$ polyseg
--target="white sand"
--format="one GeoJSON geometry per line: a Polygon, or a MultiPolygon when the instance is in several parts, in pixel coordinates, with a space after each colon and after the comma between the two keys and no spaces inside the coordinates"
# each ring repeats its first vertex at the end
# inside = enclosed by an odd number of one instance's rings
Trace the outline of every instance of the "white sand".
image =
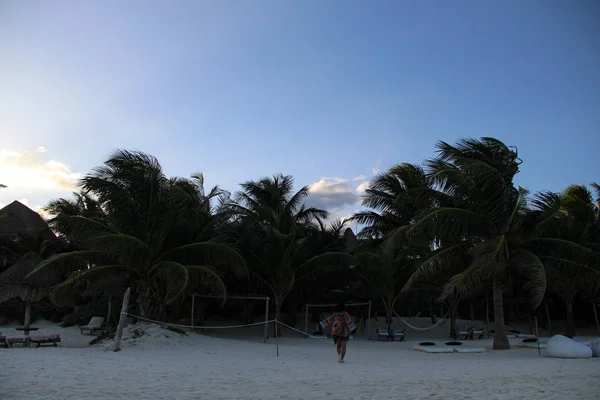
{"type": "MultiPolygon", "coordinates": [[[[0,399],[266,399],[537,399],[598,399],[600,392],[600,359],[564,360],[538,356],[537,350],[516,348],[506,351],[491,351],[491,340],[479,340],[467,343],[488,348],[484,354],[425,354],[412,349],[412,345],[428,337],[441,342],[447,327],[419,333],[409,330],[407,342],[378,342],[358,339],[349,342],[347,362],[338,365],[333,345],[322,341],[303,339],[285,329],[279,343],[280,356],[276,357],[276,344],[273,338],[266,345],[260,340],[261,327],[227,332],[240,336],[243,332],[247,340],[221,338],[193,333],[183,336],[155,325],[137,324],[126,328],[122,351],[114,353],[106,344],[83,347],[93,337],[80,335],[78,328],[63,328],[47,323],[37,323],[41,328],[38,334],[59,333],[63,341],[58,348],[22,348],[0,349],[0,399]],[[140,338],[131,338],[135,328],[146,333],[140,338]]],[[[428,326],[427,319],[413,321],[418,326],[428,326]]],[[[0,327],[0,332],[8,333],[11,327],[0,327]]]]}

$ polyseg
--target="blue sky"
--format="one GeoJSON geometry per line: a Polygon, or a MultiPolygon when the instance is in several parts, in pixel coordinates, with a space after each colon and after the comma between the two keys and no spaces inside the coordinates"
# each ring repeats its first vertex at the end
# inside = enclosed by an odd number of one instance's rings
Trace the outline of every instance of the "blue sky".
{"type": "Polygon", "coordinates": [[[398,162],[420,162],[433,155],[436,140],[454,141],[461,137],[493,136],[517,147],[524,162],[517,183],[533,190],[561,190],[569,184],[600,181],[598,150],[600,146],[600,3],[594,0],[462,1],[243,0],[183,1],[53,1],[5,0],[0,3],[0,84],[1,180],[10,187],[0,192],[0,204],[23,198],[33,209],[57,196],[67,196],[75,179],[103,161],[114,148],[139,149],[157,156],[168,174],[186,176],[195,171],[204,171],[208,185],[218,184],[232,192],[240,182],[279,172],[294,175],[298,186],[317,182],[314,198],[341,217],[357,210],[358,188],[376,169],[383,170],[398,162]]]}

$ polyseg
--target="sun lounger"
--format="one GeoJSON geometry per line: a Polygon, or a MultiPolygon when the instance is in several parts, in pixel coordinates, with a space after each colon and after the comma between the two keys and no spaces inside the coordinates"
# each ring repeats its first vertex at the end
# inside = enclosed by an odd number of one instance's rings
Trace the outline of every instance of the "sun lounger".
{"type": "Polygon", "coordinates": [[[454,351],[453,347],[444,345],[438,345],[433,342],[422,342],[413,346],[413,349],[424,352],[429,353],[453,353],[454,351]]]}
{"type": "Polygon", "coordinates": [[[57,343],[62,341],[61,340],[60,335],[56,334],[55,335],[39,336],[32,336],[31,339],[31,343],[37,345],[35,348],[45,346],[43,345],[57,347],[57,343]]]}
{"type": "Polygon", "coordinates": [[[5,338],[5,347],[12,347],[14,343],[19,343],[24,345],[28,345],[29,343],[30,337],[24,336],[9,336],[5,338]]]}
{"type": "Polygon", "coordinates": [[[406,329],[398,329],[384,325],[378,328],[376,332],[377,334],[377,340],[381,339],[390,340],[394,341],[394,340],[398,339],[402,342],[405,338],[405,333],[406,329]]]}
{"type": "Polygon", "coordinates": [[[453,342],[446,342],[445,345],[451,347],[455,353],[481,353],[486,351],[485,348],[465,345],[461,342],[451,341],[453,342]]]}
{"type": "Polygon", "coordinates": [[[83,326],[80,327],[81,333],[82,335],[86,331],[90,334],[96,334],[100,333],[100,334],[104,332],[104,318],[102,317],[92,317],[87,325],[83,326]]]}

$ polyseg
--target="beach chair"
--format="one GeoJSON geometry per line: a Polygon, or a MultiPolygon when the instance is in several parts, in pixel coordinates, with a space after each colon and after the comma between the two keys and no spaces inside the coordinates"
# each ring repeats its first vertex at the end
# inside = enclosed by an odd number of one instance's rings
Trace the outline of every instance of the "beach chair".
{"type": "Polygon", "coordinates": [[[482,339],[487,333],[484,327],[478,327],[477,328],[473,328],[471,332],[471,339],[474,339],[476,335],[479,338],[477,339],[482,339]]]}
{"type": "Polygon", "coordinates": [[[457,323],[456,325],[457,339],[460,340],[462,335],[463,336],[465,341],[472,338],[472,333],[473,329],[472,327],[462,323],[457,323]]]}
{"type": "Polygon", "coordinates": [[[104,331],[104,318],[102,317],[92,317],[87,325],[83,326],[80,327],[81,334],[84,334],[84,332],[88,332],[90,335],[97,334],[102,334],[104,331]]]}
{"type": "Polygon", "coordinates": [[[32,336],[31,338],[31,342],[32,344],[36,344],[36,348],[41,347],[45,346],[43,345],[57,347],[57,343],[62,341],[61,340],[60,335],[56,334],[52,335],[40,336],[32,336]]]}
{"type": "Polygon", "coordinates": [[[390,326],[388,325],[381,325],[376,331],[377,336],[377,340],[383,339],[388,340],[392,338],[392,331],[390,326]]]}
{"type": "Polygon", "coordinates": [[[393,326],[390,333],[392,341],[399,339],[399,341],[403,341],[405,338],[405,336],[406,328],[395,327],[393,326]]]}

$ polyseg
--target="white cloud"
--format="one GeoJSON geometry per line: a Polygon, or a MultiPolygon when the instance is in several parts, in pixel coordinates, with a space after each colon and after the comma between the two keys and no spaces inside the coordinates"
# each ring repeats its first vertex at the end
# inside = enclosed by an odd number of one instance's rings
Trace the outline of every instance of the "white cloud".
{"type": "Polygon", "coordinates": [[[33,153],[29,151],[17,151],[5,149],[0,149],[0,182],[8,186],[13,193],[20,189],[33,189],[42,191],[47,190],[74,191],[77,187],[77,182],[80,178],[82,174],[76,172],[72,172],[67,164],[54,160],[45,161],[41,157],[41,152],[33,153]]]}
{"type": "Polygon", "coordinates": [[[0,149],[0,182],[8,187],[0,190],[0,208],[16,200],[36,211],[43,217],[48,217],[41,209],[49,200],[59,197],[69,197],[72,192],[77,190],[77,183],[81,176],[79,172],[73,172],[67,164],[56,160],[44,159],[46,153],[41,151],[19,151],[8,149],[0,149]]]}
{"type": "Polygon", "coordinates": [[[358,176],[353,178],[352,180],[355,181],[359,181],[367,179],[365,175],[360,175],[358,176]]]}
{"type": "Polygon", "coordinates": [[[371,172],[374,177],[380,173],[381,164],[381,160],[377,160],[374,168],[372,168],[371,172]]]}
{"type": "Polygon", "coordinates": [[[354,188],[349,184],[347,179],[332,177],[334,178],[323,178],[317,182],[313,183],[309,186],[309,195],[307,199],[307,203],[312,206],[325,209],[329,211],[354,204],[358,201],[354,188]]]}
{"type": "Polygon", "coordinates": [[[361,184],[360,183],[356,189],[356,191],[360,193],[364,193],[369,187],[369,181],[363,181],[361,184]]]}
{"type": "Polygon", "coordinates": [[[35,151],[38,153],[43,153],[47,152],[47,149],[46,148],[42,146],[38,146],[35,151]]]}

